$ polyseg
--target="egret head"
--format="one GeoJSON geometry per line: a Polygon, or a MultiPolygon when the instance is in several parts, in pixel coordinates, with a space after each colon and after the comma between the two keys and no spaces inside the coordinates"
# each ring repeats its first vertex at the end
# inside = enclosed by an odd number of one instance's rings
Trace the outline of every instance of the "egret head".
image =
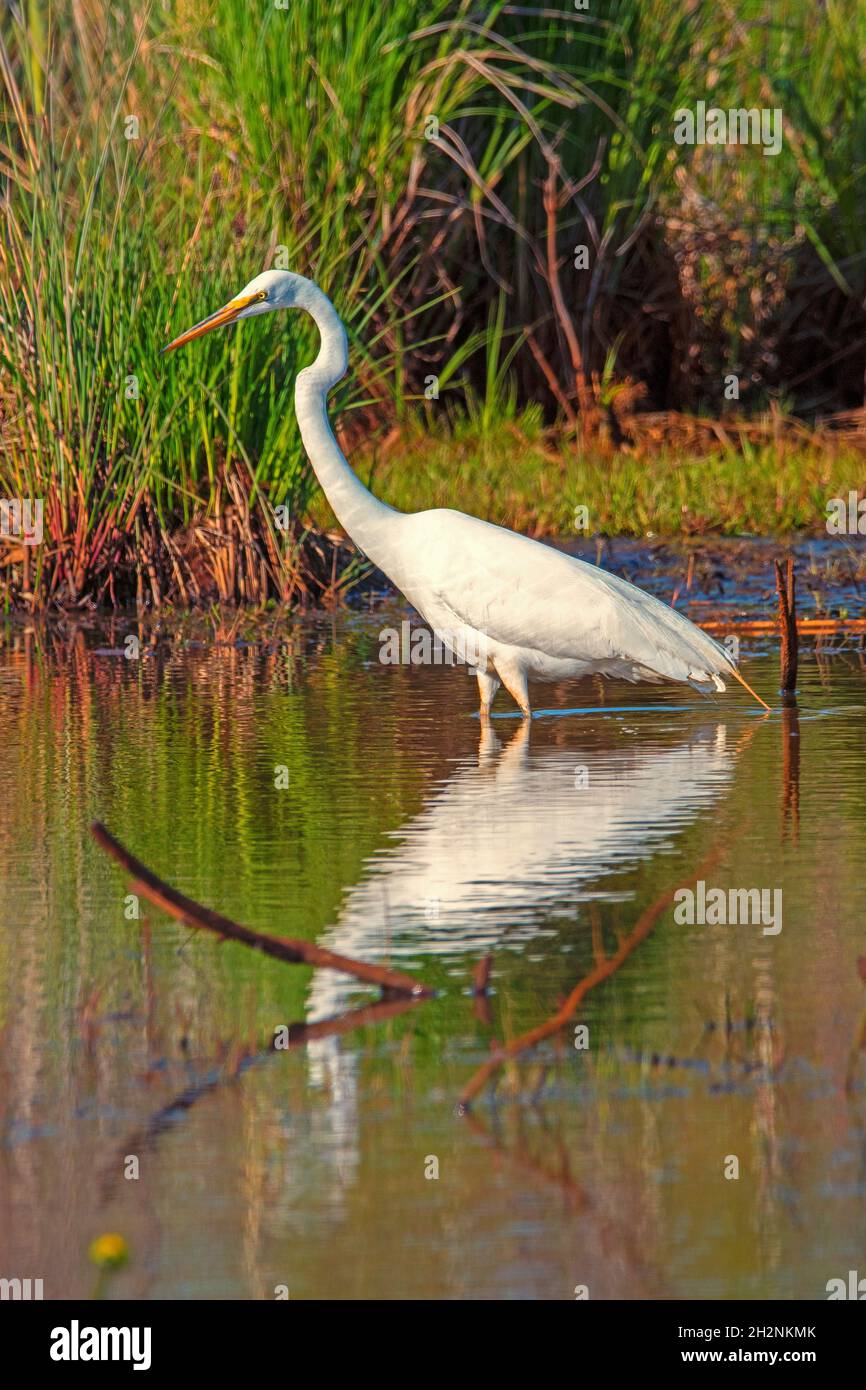
{"type": "Polygon", "coordinates": [[[304,289],[311,283],[303,277],[287,271],[269,270],[256,276],[233,298],[221,308],[178,336],[163,349],[164,353],[177,348],[216,329],[236,322],[242,319],[300,305],[304,289]]]}

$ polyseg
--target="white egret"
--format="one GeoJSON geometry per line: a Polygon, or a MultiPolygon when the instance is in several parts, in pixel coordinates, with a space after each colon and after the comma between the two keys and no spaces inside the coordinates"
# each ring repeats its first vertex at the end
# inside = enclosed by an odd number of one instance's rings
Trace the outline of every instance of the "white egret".
{"type": "Polygon", "coordinates": [[[173,340],[164,351],[172,350],[215,329],[254,316],[288,308],[307,310],[318,327],[321,343],[315,362],[298,374],[295,390],[296,412],[303,443],[322,488],[340,524],[358,547],[384,572],[447,645],[476,671],[484,719],[501,682],[527,717],[530,713],[528,679],[555,680],[597,673],[630,681],[681,682],[704,692],[725,690],[723,676],[733,676],[763,704],[742,678],[725,649],[671,607],[620,578],[544,544],[450,508],[403,514],[375,498],[352,471],[331,430],[327,412],[327,395],[348,369],[347,335],[340,318],[327,296],[309,279],[283,270],[258,274],[231,302],[173,340]]]}

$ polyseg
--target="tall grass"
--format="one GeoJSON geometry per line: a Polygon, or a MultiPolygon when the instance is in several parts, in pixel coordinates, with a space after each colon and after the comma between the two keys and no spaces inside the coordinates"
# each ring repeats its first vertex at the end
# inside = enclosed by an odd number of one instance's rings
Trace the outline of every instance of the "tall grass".
{"type": "Polygon", "coordinates": [[[314,489],[290,409],[293,377],[314,349],[308,324],[276,319],[211,336],[185,353],[159,358],[165,337],[208,313],[262,267],[276,262],[315,275],[345,316],[352,341],[352,372],[335,404],[348,443],[389,422],[410,429],[432,375],[441,395],[423,403],[429,422],[461,429],[460,410],[484,437],[521,419],[531,434],[542,416],[572,425],[615,415],[623,393],[657,407],[721,411],[724,370],[742,373],[746,409],[774,400],[815,411],[862,405],[866,348],[862,227],[866,109],[859,74],[866,19],[856,0],[670,6],[667,0],[612,0],[597,12],[457,0],[311,0],[281,8],[224,0],[164,6],[82,0],[74,7],[29,0],[0,19],[0,169],[4,231],[0,246],[0,495],[44,499],[46,543],[25,555],[5,547],[6,571],[31,601],[220,596],[246,598],[295,593],[298,550],[314,489]],[[674,111],[705,97],[723,106],[781,105],[787,137],[780,155],[673,145],[674,111]],[[272,508],[285,505],[293,521],[288,535],[276,530],[272,508]],[[576,268],[574,247],[589,246],[589,269],[576,268]]]}

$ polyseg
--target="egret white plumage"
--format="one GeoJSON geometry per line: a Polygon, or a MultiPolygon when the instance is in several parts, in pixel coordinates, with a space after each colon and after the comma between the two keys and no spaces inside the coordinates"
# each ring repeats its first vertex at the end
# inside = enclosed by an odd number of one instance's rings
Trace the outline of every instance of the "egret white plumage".
{"type": "Polygon", "coordinates": [[[403,514],[374,497],[352,470],[337,443],[327,415],[327,395],[348,370],[347,332],[331,301],[313,281],[291,272],[274,270],[259,275],[221,309],[174,339],[164,351],[172,350],[215,329],[254,316],[288,308],[307,310],[318,326],[321,342],[316,361],[297,375],[294,403],[303,443],[324,492],[340,524],[362,552],[383,571],[449,647],[471,663],[479,681],[482,718],[487,718],[500,682],[509,691],[526,717],[530,715],[528,679],[555,680],[593,673],[635,681],[686,683],[702,692],[724,691],[726,676],[733,676],[759,701],[723,647],[672,608],[623,579],[544,544],[450,508],[403,514]]]}

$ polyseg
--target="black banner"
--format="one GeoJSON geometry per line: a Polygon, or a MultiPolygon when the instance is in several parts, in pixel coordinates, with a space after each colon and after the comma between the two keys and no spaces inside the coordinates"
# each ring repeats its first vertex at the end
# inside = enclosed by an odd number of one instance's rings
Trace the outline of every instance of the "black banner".
{"type": "MultiPolygon", "coordinates": [[[[193,1371],[225,1375],[275,1368],[297,1373],[299,1338],[311,1349],[326,1347],[328,1376],[334,1375],[334,1347],[343,1347],[355,1371],[359,1356],[396,1345],[398,1363],[410,1345],[422,1350],[425,1369],[440,1365],[453,1370],[456,1351],[470,1340],[486,1362],[513,1355],[514,1335],[574,1337],[575,1371],[603,1362],[611,1372],[666,1373],[676,1366],[699,1373],[705,1366],[778,1368],[799,1365],[825,1376],[857,1362],[863,1346],[864,1318],[858,1309],[840,1306],[841,1300],[825,1302],[575,1302],[567,1308],[507,1305],[507,1323],[498,1322],[503,1310],[492,1303],[468,1311],[453,1304],[399,1302],[390,1307],[365,1303],[127,1303],[95,1304],[3,1302],[0,1307],[4,1344],[14,1363],[60,1382],[71,1376],[92,1376],[102,1370],[148,1375],[193,1371]]],[[[563,1355],[563,1343],[525,1342],[524,1354],[538,1356],[540,1371],[552,1349],[563,1355]]]]}

